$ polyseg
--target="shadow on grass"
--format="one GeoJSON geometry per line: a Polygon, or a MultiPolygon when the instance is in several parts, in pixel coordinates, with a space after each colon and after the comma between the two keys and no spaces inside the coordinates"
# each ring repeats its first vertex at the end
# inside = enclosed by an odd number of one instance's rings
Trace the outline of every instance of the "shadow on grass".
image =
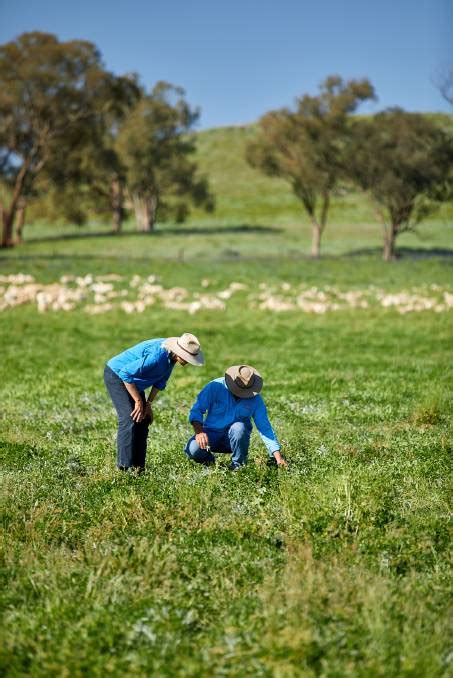
{"type": "MultiPolygon", "coordinates": [[[[14,253],[9,249],[8,254],[0,252],[0,263],[16,260],[30,261],[37,260],[91,260],[145,262],[156,260],[174,262],[190,262],[197,259],[198,255],[194,256],[188,255],[184,249],[184,240],[182,237],[180,249],[173,253],[157,254],[151,253],[140,256],[127,253],[121,253],[103,254],[95,251],[91,254],[85,253],[43,253],[38,254],[28,253],[22,254],[20,246],[13,249],[14,253]]],[[[278,260],[316,262],[357,260],[362,259],[382,260],[382,247],[377,246],[367,248],[353,249],[339,254],[329,253],[322,253],[320,259],[313,259],[308,252],[298,251],[275,251],[258,255],[250,254],[244,254],[239,250],[228,248],[220,249],[215,257],[210,254],[210,261],[274,261],[278,260]]],[[[259,233],[277,232],[279,229],[271,227],[243,225],[224,227],[208,227],[189,229],[182,231],[171,229],[149,233],[126,232],[121,234],[116,234],[120,240],[129,236],[140,236],[150,238],[172,234],[189,235],[193,234],[238,233],[242,232],[259,233]]],[[[453,258],[453,249],[434,247],[430,248],[400,247],[396,253],[396,261],[408,260],[449,259],[453,258]]],[[[111,231],[78,235],[50,236],[45,238],[26,241],[30,244],[41,242],[54,242],[77,239],[106,237],[114,235],[111,231]]]]}
{"type": "MultiPolygon", "coordinates": [[[[448,258],[453,257],[453,249],[436,247],[428,248],[397,247],[396,254],[396,259],[426,259],[440,257],[444,257],[448,258]]],[[[366,256],[371,257],[378,256],[382,257],[382,247],[372,247],[368,248],[362,248],[349,251],[344,254],[338,256],[351,257],[359,257],[366,256]]]]}
{"type": "Polygon", "coordinates": [[[123,231],[119,233],[112,230],[107,231],[87,232],[82,231],[63,234],[58,234],[35,238],[31,237],[25,240],[24,244],[31,243],[37,243],[87,239],[94,238],[117,237],[117,238],[138,237],[150,238],[171,235],[176,235],[182,238],[193,235],[240,234],[247,234],[278,233],[281,229],[270,226],[243,224],[238,225],[224,226],[176,227],[162,227],[150,232],[128,231],[123,231]]]}

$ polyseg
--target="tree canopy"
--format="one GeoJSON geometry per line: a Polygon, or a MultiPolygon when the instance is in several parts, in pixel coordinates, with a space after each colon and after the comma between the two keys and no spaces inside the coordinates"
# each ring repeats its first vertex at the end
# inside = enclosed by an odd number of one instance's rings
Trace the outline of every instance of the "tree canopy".
{"type": "Polygon", "coordinates": [[[24,33],[16,40],[0,46],[0,176],[9,189],[10,200],[0,204],[3,227],[1,245],[12,245],[14,221],[19,202],[31,191],[38,175],[46,168],[55,181],[64,176],[71,166],[72,158],[84,144],[94,146],[94,137],[116,111],[120,102],[119,91],[129,85],[128,79],[117,77],[104,69],[99,51],[91,42],[76,40],[61,43],[54,35],[38,32],[24,33]]]}
{"type": "Polygon", "coordinates": [[[181,221],[187,216],[190,201],[209,209],[213,209],[213,199],[209,192],[207,182],[204,178],[198,176],[196,163],[191,159],[195,151],[194,137],[189,134],[199,115],[198,111],[191,108],[184,98],[184,90],[164,82],[158,82],[149,95],[141,98],[130,112],[120,130],[115,148],[125,173],[125,183],[128,196],[134,208],[139,229],[143,231],[151,231],[155,222],[157,212],[174,215],[177,221],[181,221]]]}
{"type": "Polygon", "coordinates": [[[356,121],[354,132],[355,143],[350,149],[349,164],[350,176],[372,197],[384,226],[384,259],[389,260],[395,258],[395,243],[398,235],[411,229],[437,207],[438,203],[452,197],[453,192],[453,136],[420,114],[406,112],[399,109],[391,109],[378,114],[371,119],[356,121]]]}
{"type": "Polygon", "coordinates": [[[330,76],[321,84],[319,96],[305,95],[297,100],[295,110],[285,109],[269,112],[260,119],[257,138],[248,146],[247,157],[250,164],[270,176],[278,176],[289,182],[296,196],[300,199],[312,222],[312,256],[319,257],[321,237],[326,225],[331,196],[338,184],[346,175],[345,160],[347,156],[346,149],[350,141],[349,115],[356,110],[360,103],[374,97],[374,90],[368,79],[345,81],[339,76],[330,76]]]}

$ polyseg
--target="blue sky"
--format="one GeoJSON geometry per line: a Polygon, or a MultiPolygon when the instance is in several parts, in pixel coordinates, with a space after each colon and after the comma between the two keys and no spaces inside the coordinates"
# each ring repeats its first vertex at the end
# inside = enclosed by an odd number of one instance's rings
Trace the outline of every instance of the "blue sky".
{"type": "Polygon", "coordinates": [[[337,73],[346,78],[368,77],[375,87],[379,100],[362,111],[373,112],[396,104],[410,111],[453,111],[440,94],[434,83],[440,72],[453,64],[453,0],[134,0],[77,0],[0,0],[0,43],[6,42],[26,31],[39,30],[54,33],[62,40],[78,38],[90,40],[100,48],[106,67],[116,73],[137,72],[148,89],[159,79],[184,87],[189,103],[201,108],[200,128],[250,123],[271,109],[292,105],[296,97],[304,93],[316,94],[319,84],[327,75],[337,73]]]}

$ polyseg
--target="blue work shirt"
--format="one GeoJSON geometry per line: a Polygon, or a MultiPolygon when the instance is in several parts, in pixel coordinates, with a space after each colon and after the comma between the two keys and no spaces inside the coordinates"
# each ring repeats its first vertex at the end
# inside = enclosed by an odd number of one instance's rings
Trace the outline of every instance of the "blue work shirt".
{"type": "Polygon", "coordinates": [[[135,384],[140,391],[142,391],[149,387],[154,386],[160,390],[164,390],[173,369],[175,363],[171,361],[169,353],[166,349],[162,347],[163,338],[142,341],[110,359],[107,364],[118,376],[123,382],[135,384]]]}
{"type": "Polygon", "coordinates": [[[243,422],[250,432],[252,428],[251,419],[253,420],[270,456],[281,448],[276,435],[269,421],[266,406],[260,394],[249,398],[237,398],[229,390],[223,377],[209,382],[200,392],[195,403],[189,413],[189,423],[196,421],[202,424],[204,429],[223,430],[228,428],[235,422],[243,422]],[[206,419],[203,418],[207,411],[206,419]]]}

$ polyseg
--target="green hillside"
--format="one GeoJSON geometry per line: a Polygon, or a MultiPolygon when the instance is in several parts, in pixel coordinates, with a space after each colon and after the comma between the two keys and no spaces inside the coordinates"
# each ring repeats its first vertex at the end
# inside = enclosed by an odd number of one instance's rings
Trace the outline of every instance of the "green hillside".
{"type": "MultiPolygon", "coordinates": [[[[294,196],[287,182],[279,179],[266,177],[260,172],[249,166],[245,158],[247,143],[256,135],[256,126],[243,126],[219,128],[203,131],[197,134],[198,153],[197,158],[201,171],[207,175],[217,199],[216,218],[230,221],[247,218],[249,223],[288,225],[295,222],[308,225],[308,219],[303,210],[300,202],[294,196]]],[[[336,224],[359,224],[376,222],[376,218],[373,208],[368,199],[360,193],[351,190],[335,197],[332,204],[329,221],[336,224]]],[[[431,117],[440,125],[453,131],[453,116],[434,113],[431,117]]],[[[202,213],[194,213],[193,217],[197,220],[205,218],[202,213]]],[[[453,207],[448,214],[453,216],[453,207]]]]}
{"type": "MultiPolygon", "coordinates": [[[[308,219],[300,203],[293,194],[286,181],[276,178],[270,178],[249,166],[245,158],[247,144],[257,132],[254,126],[217,128],[198,133],[198,161],[201,171],[206,174],[217,197],[215,219],[231,222],[270,225],[287,226],[297,224],[308,224],[308,219]]],[[[335,198],[332,204],[331,221],[338,223],[356,223],[371,222],[375,220],[371,207],[361,195],[352,192],[335,198]]],[[[207,219],[203,213],[195,212],[192,218],[198,221],[207,219]]]]}
{"type": "MultiPolygon", "coordinates": [[[[33,209],[29,211],[30,224],[25,231],[25,238],[29,243],[19,249],[24,255],[48,252],[48,238],[52,239],[52,251],[54,255],[90,254],[95,246],[97,234],[102,236],[101,246],[106,255],[142,256],[196,258],[200,256],[266,256],[278,254],[286,256],[305,256],[309,253],[311,236],[309,219],[285,181],[267,177],[249,166],[245,157],[246,145],[256,132],[255,126],[240,126],[213,129],[197,132],[197,161],[201,173],[206,175],[216,199],[216,210],[212,213],[194,209],[185,224],[157,223],[156,233],[150,235],[136,234],[132,218],[126,225],[122,239],[109,235],[111,226],[106,216],[94,218],[84,227],[34,221],[33,209]]],[[[323,237],[322,254],[337,255],[371,249],[377,255],[382,245],[382,227],[368,198],[360,192],[344,190],[333,198],[327,228],[323,237]]],[[[451,247],[453,242],[453,203],[445,205],[418,228],[416,233],[403,234],[398,241],[399,248],[438,250],[451,247]]],[[[453,127],[453,116],[435,115],[440,124],[453,127]]]]}

